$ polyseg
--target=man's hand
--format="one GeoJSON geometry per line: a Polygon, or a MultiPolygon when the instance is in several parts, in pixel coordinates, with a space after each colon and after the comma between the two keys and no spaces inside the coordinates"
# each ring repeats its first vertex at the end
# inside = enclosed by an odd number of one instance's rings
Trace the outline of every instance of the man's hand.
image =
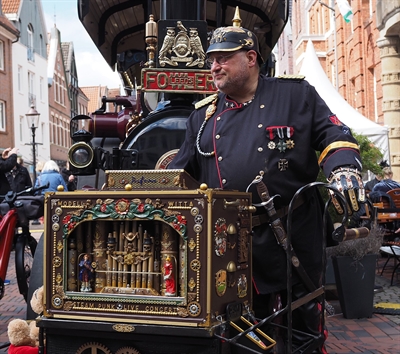
{"type": "MultiPolygon", "coordinates": [[[[365,191],[360,172],[355,168],[350,166],[348,167],[341,167],[333,171],[328,181],[330,184],[330,186],[336,188],[345,198],[347,202],[348,213],[350,216],[353,212],[357,212],[360,208],[360,205],[365,202],[365,191]]],[[[339,214],[343,214],[344,212],[342,203],[335,197],[335,191],[329,190],[334,205],[336,210],[339,214]]]]}
{"type": "Polygon", "coordinates": [[[3,159],[7,159],[10,155],[15,154],[19,153],[18,152],[18,149],[14,147],[15,148],[9,148],[11,147],[4,149],[4,151],[2,153],[2,157],[3,159]]]}

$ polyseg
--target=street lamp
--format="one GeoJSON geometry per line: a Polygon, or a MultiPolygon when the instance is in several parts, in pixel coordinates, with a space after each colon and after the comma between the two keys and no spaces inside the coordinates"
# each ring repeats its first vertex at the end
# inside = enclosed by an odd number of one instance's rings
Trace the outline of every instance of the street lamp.
{"type": "Polygon", "coordinates": [[[37,176],[36,171],[36,151],[35,132],[36,128],[37,130],[39,119],[40,113],[37,112],[34,105],[31,105],[30,109],[29,109],[28,113],[25,114],[27,118],[28,127],[31,129],[32,133],[32,144],[33,166],[33,185],[34,183],[35,185],[37,176]]]}

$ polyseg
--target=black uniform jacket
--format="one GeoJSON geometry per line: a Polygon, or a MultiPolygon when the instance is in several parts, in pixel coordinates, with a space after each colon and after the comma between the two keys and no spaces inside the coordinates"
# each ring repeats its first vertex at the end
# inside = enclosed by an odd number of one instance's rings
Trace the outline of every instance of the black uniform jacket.
{"type": "MultiPolygon", "coordinates": [[[[205,117],[208,104],[192,113],[187,122],[186,140],[168,168],[184,169],[201,183],[206,183],[208,187],[244,191],[260,171],[264,171],[264,180],[271,195],[280,195],[274,201],[277,209],[288,205],[297,190],[307,184],[316,180],[320,165],[327,177],[335,167],[351,165],[361,169],[361,164],[357,143],[348,130],[329,109],[312,86],[304,80],[296,79],[265,78],[260,76],[255,96],[251,103],[245,106],[231,100],[219,92],[216,110],[205,126],[200,138],[198,134],[205,117]],[[214,151],[215,155],[206,157],[200,154],[196,146],[196,138],[201,152],[208,153],[214,151]],[[321,152],[320,162],[317,158],[316,150],[321,152]]],[[[303,204],[294,210],[292,229],[292,244],[301,262],[311,277],[317,282],[321,272],[322,234],[322,214],[320,201],[315,192],[309,194],[303,204]]],[[[256,290],[261,293],[268,293],[286,288],[286,254],[278,244],[267,223],[254,228],[253,243],[253,278],[256,290]]],[[[259,202],[258,196],[253,187],[253,202],[259,202]]]]}

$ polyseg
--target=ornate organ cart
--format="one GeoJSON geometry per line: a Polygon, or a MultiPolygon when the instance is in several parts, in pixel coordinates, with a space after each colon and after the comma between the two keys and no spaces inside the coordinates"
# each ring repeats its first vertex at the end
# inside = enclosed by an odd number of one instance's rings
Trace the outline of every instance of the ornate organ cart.
{"type": "MultiPolygon", "coordinates": [[[[206,185],[200,185],[181,170],[107,171],[107,186],[104,191],[57,192],[46,195],[45,206],[46,229],[44,246],[45,258],[44,270],[45,304],[44,316],[38,324],[46,338],[47,353],[84,353],[89,349],[98,353],[220,353],[224,343],[213,336],[216,327],[220,335],[230,335],[221,331],[221,322],[242,317],[242,321],[246,321],[246,315],[251,309],[251,213],[253,209],[249,193],[208,189],[206,185]]],[[[249,345],[257,345],[247,339],[249,345]]]]}

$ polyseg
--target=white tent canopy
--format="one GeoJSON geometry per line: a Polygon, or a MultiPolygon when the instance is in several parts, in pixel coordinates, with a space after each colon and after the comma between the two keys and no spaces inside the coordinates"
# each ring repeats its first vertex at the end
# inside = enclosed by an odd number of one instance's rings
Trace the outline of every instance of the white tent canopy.
{"type": "Polygon", "coordinates": [[[347,102],[334,87],[326,75],[320,63],[314,48],[312,41],[308,40],[307,47],[300,72],[312,86],[313,85],[318,93],[324,100],[333,113],[338,117],[341,122],[351,128],[355,133],[366,136],[374,145],[380,149],[384,156],[383,159],[389,161],[389,151],[388,128],[375,123],[362,115],[349,104],[347,102]]]}

